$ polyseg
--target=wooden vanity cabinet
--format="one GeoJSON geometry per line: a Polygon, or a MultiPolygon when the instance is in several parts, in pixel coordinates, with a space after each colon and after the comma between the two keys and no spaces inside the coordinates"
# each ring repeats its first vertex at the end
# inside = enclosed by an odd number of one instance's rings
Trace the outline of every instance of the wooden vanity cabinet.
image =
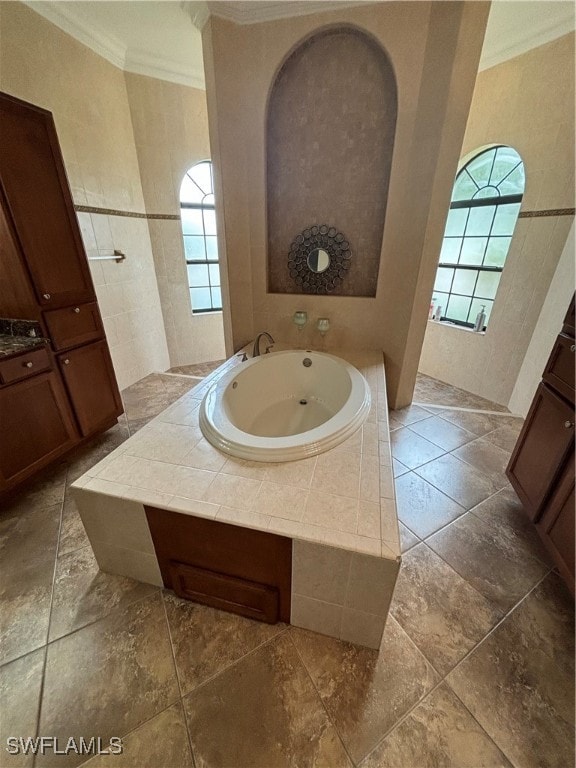
{"type": "Polygon", "coordinates": [[[0,458],[0,493],[11,490],[72,447],[113,426],[123,409],[86,256],[51,113],[6,94],[0,93],[0,316],[38,321],[50,346],[27,353],[32,366],[24,370],[19,356],[0,361],[0,423],[2,432],[0,458]]]}
{"type": "Polygon", "coordinates": [[[574,540],[575,527],[574,484],[575,379],[574,298],[573,298],[543,373],[543,381],[539,386],[511,457],[506,473],[523,504],[525,510],[554,559],[573,594],[575,589],[574,540]]]}

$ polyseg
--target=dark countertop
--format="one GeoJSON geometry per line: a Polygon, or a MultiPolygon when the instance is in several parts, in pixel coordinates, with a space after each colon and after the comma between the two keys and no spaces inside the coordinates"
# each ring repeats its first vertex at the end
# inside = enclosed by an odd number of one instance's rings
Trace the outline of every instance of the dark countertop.
{"type": "Polygon", "coordinates": [[[19,354],[33,348],[43,346],[49,343],[47,339],[40,337],[36,337],[8,335],[0,334],[0,359],[4,359],[10,356],[19,354]]]}

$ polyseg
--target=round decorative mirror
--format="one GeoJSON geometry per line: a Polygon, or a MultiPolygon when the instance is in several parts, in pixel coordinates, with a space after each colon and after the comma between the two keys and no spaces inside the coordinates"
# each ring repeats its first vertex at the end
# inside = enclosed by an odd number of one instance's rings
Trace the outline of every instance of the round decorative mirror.
{"type": "Polygon", "coordinates": [[[334,227],[314,225],[302,231],[292,242],[288,256],[288,268],[290,276],[301,289],[303,293],[324,294],[332,293],[342,282],[351,264],[351,253],[350,246],[345,236],[334,227]]]}
{"type": "Polygon", "coordinates": [[[307,262],[308,268],[313,272],[317,274],[325,272],[330,265],[330,257],[327,251],[321,248],[315,248],[308,253],[307,262]]]}

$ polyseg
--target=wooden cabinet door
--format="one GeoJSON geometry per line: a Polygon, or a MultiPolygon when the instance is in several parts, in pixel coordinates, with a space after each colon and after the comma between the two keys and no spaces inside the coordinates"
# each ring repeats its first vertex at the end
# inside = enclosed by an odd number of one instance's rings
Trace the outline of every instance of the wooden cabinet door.
{"type": "Polygon", "coordinates": [[[575,353],[576,349],[575,340],[567,335],[562,333],[558,336],[544,371],[543,380],[573,404],[574,403],[575,387],[575,371],[574,366],[576,357],[575,353]]]}
{"type": "Polygon", "coordinates": [[[556,479],[564,464],[567,455],[574,444],[574,409],[544,384],[540,384],[510,460],[507,470],[507,475],[523,503],[530,518],[536,520],[556,479]]]}
{"type": "Polygon", "coordinates": [[[570,336],[574,337],[576,328],[576,316],[575,297],[573,296],[563,323],[563,332],[570,336]]]}
{"type": "Polygon", "coordinates": [[[552,554],[566,582],[574,595],[575,569],[575,481],[574,450],[572,450],[555,490],[549,501],[537,527],[543,540],[552,554]]]}
{"type": "Polygon", "coordinates": [[[0,179],[9,209],[35,289],[39,303],[47,308],[88,301],[94,298],[94,291],[67,180],[51,113],[4,94],[0,94],[0,179]]]}
{"type": "Polygon", "coordinates": [[[101,341],[81,347],[59,356],[60,368],[82,435],[87,436],[110,426],[123,411],[122,405],[106,341],[101,341]]]}
{"type": "Polygon", "coordinates": [[[22,318],[39,320],[41,315],[37,301],[16,234],[0,184],[0,316],[7,318],[22,318]]]}
{"type": "Polygon", "coordinates": [[[0,442],[0,473],[5,488],[15,485],[65,452],[77,441],[78,437],[69,409],[68,403],[58,376],[53,372],[38,375],[21,382],[0,389],[0,420],[2,435],[0,442]]]}

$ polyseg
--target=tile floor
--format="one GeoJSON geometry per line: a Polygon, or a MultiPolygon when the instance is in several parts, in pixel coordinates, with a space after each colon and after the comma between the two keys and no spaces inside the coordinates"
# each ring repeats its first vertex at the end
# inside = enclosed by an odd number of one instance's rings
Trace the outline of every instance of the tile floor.
{"type": "Polygon", "coordinates": [[[0,557],[2,605],[0,632],[0,766],[74,766],[86,759],[76,755],[10,756],[4,752],[6,736],[123,737],[124,755],[92,757],[85,765],[145,768],[252,768],[361,766],[365,768],[497,768],[566,768],[574,763],[574,610],[570,599],[502,472],[522,422],[491,404],[481,404],[499,415],[458,410],[473,407],[466,392],[459,398],[439,382],[427,379],[422,386],[453,409],[416,405],[393,414],[392,440],[404,559],[380,654],[283,625],[267,626],[177,599],[174,594],[98,571],[68,489],[72,481],[191,386],[187,377],[161,374],[147,377],[123,392],[126,412],[119,425],[81,451],[48,471],[0,512],[0,557]]]}

